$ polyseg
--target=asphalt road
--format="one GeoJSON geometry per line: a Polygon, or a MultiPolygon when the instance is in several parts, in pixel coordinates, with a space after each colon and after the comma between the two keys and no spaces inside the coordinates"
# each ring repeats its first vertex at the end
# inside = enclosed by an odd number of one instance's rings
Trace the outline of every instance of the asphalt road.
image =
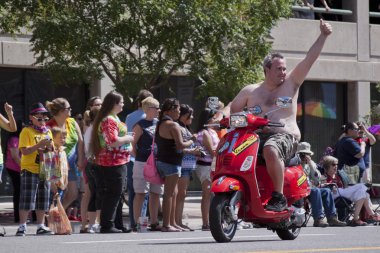
{"type": "Polygon", "coordinates": [[[197,230],[193,232],[181,232],[169,233],[155,232],[128,234],[77,234],[62,236],[34,236],[35,228],[31,225],[27,237],[14,237],[14,228],[8,227],[9,231],[8,235],[0,239],[0,252],[40,252],[68,253],[85,252],[118,252],[151,253],[160,252],[164,253],[195,252],[219,253],[226,252],[246,252],[275,253],[296,252],[300,253],[323,252],[380,252],[380,226],[329,228],[319,228],[307,227],[302,229],[298,238],[293,241],[283,241],[274,233],[265,229],[252,229],[238,230],[232,242],[226,243],[216,243],[209,232],[197,230]]]}

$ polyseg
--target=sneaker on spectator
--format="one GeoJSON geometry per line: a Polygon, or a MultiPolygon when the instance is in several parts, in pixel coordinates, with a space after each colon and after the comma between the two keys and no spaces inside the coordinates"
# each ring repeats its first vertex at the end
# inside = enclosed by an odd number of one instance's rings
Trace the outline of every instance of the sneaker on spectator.
{"type": "Polygon", "coordinates": [[[43,225],[44,226],[41,226],[37,229],[36,234],[37,235],[52,235],[54,234],[50,229],[43,225]]]}
{"type": "Polygon", "coordinates": [[[338,227],[345,226],[347,225],[346,222],[339,221],[336,216],[331,216],[333,217],[329,217],[328,216],[327,221],[329,225],[335,227],[333,226],[338,227]]]}
{"type": "Polygon", "coordinates": [[[251,228],[251,225],[250,224],[243,221],[239,221],[241,222],[238,222],[237,226],[237,230],[247,229],[251,228]]]}
{"type": "Polygon", "coordinates": [[[92,234],[97,233],[99,233],[100,229],[100,228],[99,224],[91,224],[93,225],[89,225],[87,232],[92,234]]]}
{"type": "Polygon", "coordinates": [[[313,227],[327,227],[330,225],[323,219],[325,218],[317,218],[315,219],[314,220],[313,227]]]}
{"type": "Polygon", "coordinates": [[[26,234],[26,227],[23,225],[19,226],[19,227],[16,233],[16,236],[25,236],[26,234]]]}

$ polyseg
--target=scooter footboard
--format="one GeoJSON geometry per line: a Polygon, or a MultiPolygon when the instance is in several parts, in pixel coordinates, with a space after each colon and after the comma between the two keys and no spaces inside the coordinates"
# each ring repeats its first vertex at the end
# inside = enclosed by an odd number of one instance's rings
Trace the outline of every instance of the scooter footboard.
{"type": "Polygon", "coordinates": [[[230,177],[223,176],[213,181],[211,187],[211,192],[218,193],[226,192],[239,191],[243,191],[243,187],[242,183],[238,180],[234,178],[230,177]]]}

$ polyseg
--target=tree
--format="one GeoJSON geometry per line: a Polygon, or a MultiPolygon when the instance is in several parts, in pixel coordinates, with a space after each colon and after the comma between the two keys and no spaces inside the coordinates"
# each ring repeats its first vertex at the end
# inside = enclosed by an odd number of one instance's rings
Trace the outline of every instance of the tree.
{"type": "Polygon", "coordinates": [[[0,29],[6,33],[19,34],[23,28],[31,33],[32,49],[36,57],[36,64],[49,71],[57,81],[82,79],[89,80],[100,78],[103,72],[112,80],[118,90],[127,95],[135,94],[137,89],[142,88],[155,89],[167,83],[169,76],[180,72],[199,79],[202,83],[201,90],[205,93],[219,96],[222,100],[229,101],[244,85],[259,80],[262,71],[261,62],[270,49],[270,44],[267,40],[271,27],[282,17],[287,17],[290,13],[291,0],[156,0],[133,0],[129,1],[115,0],[102,1],[88,0],[46,0],[42,1],[28,0],[3,0],[0,6],[0,29]]]}

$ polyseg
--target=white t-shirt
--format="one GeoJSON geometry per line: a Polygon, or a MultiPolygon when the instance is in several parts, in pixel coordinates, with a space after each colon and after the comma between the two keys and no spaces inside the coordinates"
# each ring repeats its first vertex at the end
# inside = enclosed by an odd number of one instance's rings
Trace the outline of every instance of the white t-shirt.
{"type": "Polygon", "coordinates": [[[88,159],[91,155],[89,153],[89,149],[91,137],[92,132],[93,128],[93,127],[92,123],[86,130],[83,137],[84,138],[84,142],[85,156],[88,159]]]}

